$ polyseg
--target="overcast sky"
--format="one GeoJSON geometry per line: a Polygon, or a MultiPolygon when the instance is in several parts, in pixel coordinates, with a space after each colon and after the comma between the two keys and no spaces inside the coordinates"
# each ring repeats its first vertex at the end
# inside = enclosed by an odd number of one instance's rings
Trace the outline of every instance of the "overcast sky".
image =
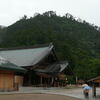
{"type": "Polygon", "coordinates": [[[27,15],[28,17],[33,16],[35,12],[42,13],[46,11],[52,11],[50,10],[57,11],[55,12],[59,15],[63,15],[67,13],[69,13],[76,17],[78,17],[89,22],[94,24],[100,26],[100,0],[0,0],[0,25],[2,25],[6,26],[10,25],[18,20],[22,17],[24,16],[22,15],[27,15]]]}

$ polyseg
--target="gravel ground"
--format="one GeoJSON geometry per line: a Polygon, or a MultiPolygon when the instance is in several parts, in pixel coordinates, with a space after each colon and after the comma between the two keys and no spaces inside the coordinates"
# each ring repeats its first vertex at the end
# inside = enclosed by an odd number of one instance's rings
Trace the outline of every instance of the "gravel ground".
{"type": "MultiPolygon", "coordinates": [[[[20,91],[10,92],[0,92],[0,100],[43,100],[41,99],[46,100],[81,100],[79,99],[85,100],[83,93],[83,92],[82,88],[64,89],[66,88],[46,88],[40,87],[42,88],[28,87],[22,87],[18,90],[20,91]],[[73,97],[75,98],[70,98],[73,97]]],[[[99,95],[97,98],[93,98],[92,94],[92,90],[90,91],[89,96],[89,100],[100,100],[100,92],[100,88],[97,88],[97,95],[99,95]]]]}
{"type": "Polygon", "coordinates": [[[12,94],[8,95],[0,95],[0,100],[80,100],[82,99],[77,99],[72,97],[59,95],[47,94],[16,94],[10,95],[12,94]]]}

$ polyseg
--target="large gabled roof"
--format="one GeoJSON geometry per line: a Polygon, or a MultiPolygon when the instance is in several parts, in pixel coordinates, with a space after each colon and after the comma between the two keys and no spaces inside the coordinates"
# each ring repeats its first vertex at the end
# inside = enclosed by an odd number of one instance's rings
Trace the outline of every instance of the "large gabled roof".
{"type": "Polygon", "coordinates": [[[0,70],[5,70],[17,72],[25,72],[27,70],[25,69],[20,67],[12,63],[4,58],[3,59],[0,55],[0,70]]]}
{"type": "Polygon", "coordinates": [[[42,46],[38,47],[31,47],[17,48],[2,49],[0,49],[0,56],[1,56],[13,63],[19,66],[25,67],[30,66],[32,66],[38,63],[39,62],[49,54],[52,50],[54,46],[51,44],[49,45],[44,46],[40,47],[42,46]]]}

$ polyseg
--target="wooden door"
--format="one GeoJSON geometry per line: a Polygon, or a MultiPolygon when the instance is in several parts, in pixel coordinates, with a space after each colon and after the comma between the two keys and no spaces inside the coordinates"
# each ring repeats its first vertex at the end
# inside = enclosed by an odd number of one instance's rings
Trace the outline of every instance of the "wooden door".
{"type": "Polygon", "coordinates": [[[13,89],[14,82],[13,78],[14,78],[12,74],[4,74],[4,88],[7,89],[13,89]]]}
{"type": "Polygon", "coordinates": [[[4,87],[4,74],[0,73],[0,89],[3,89],[4,87]]]}
{"type": "Polygon", "coordinates": [[[3,90],[11,89],[11,91],[14,87],[14,75],[11,71],[11,74],[10,72],[8,73],[6,72],[2,73],[4,72],[0,72],[0,89],[5,89],[3,90]]]}

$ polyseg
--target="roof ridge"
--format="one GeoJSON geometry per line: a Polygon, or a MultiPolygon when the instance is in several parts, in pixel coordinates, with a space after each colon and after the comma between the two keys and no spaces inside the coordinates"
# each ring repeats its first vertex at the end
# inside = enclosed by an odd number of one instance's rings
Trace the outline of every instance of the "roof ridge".
{"type": "Polygon", "coordinates": [[[27,49],[37,48],[46,47],[50,47],[52,45],[53,47],[53,44],[49,43],[50,44],[39,44],[32,46],[25,46],[17,47],[5,48],[0,48],[0,51],[7,50],[14,50],[27,49]]]}

